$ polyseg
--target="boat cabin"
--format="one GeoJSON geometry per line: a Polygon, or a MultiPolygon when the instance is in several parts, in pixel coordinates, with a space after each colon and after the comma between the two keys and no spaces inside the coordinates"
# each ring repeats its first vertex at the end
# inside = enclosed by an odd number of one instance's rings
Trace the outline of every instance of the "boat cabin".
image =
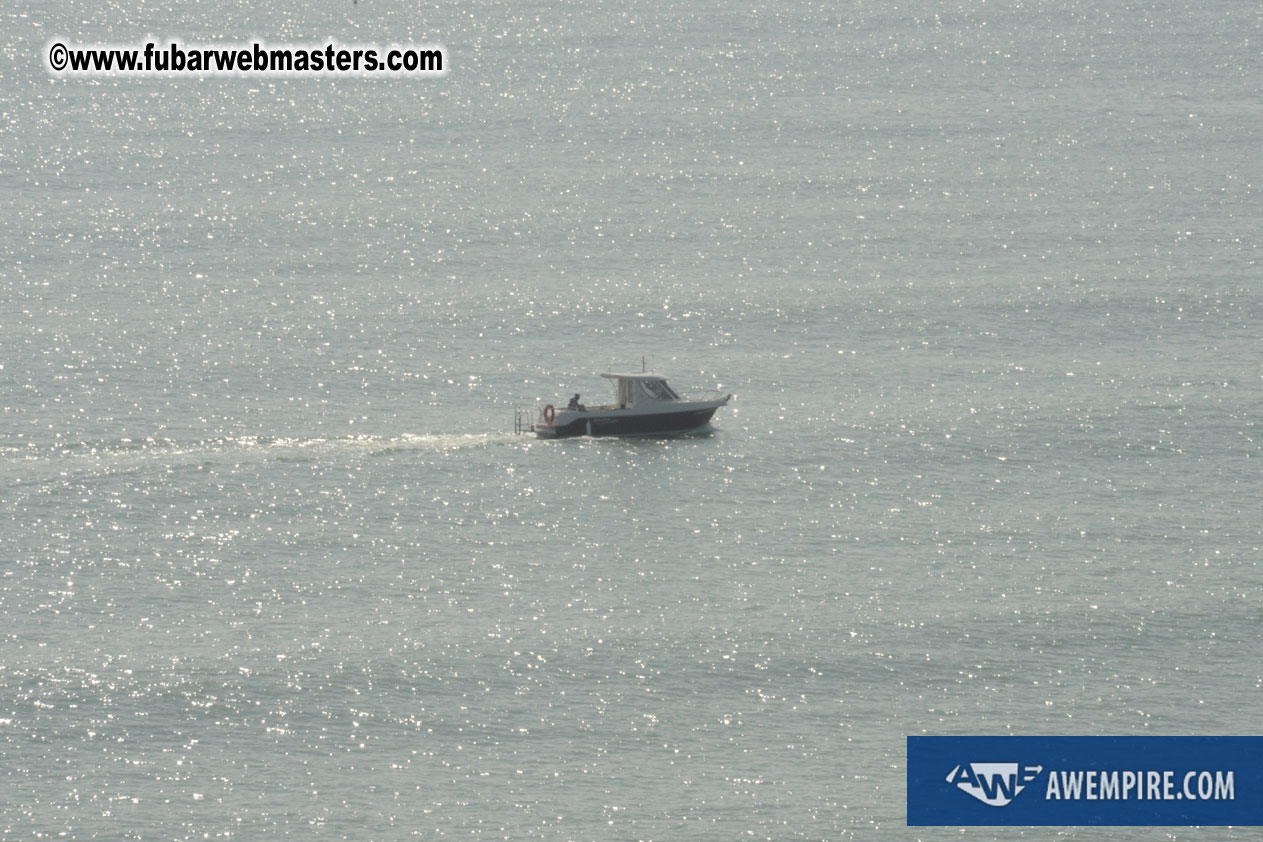
{"type": "Polygon", "coordinates": [[[680,396],[668,385],[665,377],[648,373],[602,373],[603,378],[615,380],[616,406],[621,409],[629,408],[648,403],[657,403],[681,400],[680,396]]]}

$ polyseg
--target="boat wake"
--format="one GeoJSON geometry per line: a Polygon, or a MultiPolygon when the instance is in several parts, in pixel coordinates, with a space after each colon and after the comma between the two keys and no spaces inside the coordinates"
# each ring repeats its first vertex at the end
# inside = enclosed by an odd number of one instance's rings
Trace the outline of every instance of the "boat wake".
{"type": "Polygon", "coordinates": [[[242,436],[183,443],[170,439],[126,439],[108,442],[83,442],[42,448],[9,446],[0,451],[0,482],[9,487],[93,477],[103,477],[139,473],[242,466],[269,462],[310,463],[380,457],[417,452],[438,454],[507,445],[522,446],[528,443],[510,433],[480,434],[404,434],[397,436],[295,437],[242,436]]]}

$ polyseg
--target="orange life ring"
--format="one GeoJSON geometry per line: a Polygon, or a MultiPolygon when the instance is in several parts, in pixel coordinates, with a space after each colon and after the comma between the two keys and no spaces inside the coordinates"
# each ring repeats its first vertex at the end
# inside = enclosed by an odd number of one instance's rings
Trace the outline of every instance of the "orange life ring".
{"type": "Polygon", "coordinates": [[[552,425],[555,419],[555,407],[551,404],[544,406],[543,415],[544,422],[548,425],[552,425]]]}

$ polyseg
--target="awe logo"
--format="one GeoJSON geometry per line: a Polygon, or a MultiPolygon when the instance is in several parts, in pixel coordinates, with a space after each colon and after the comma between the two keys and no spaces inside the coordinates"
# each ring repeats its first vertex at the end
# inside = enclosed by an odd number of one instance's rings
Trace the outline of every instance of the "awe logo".
{"type": "Polygon", "coordinates": [[[1007,763],[972,762],[957,765],[946,777],[946,781],[986,804],[991,806],[1000,807],[1007,805],[1031,782],[1042,772],[1042,766],[1023,765],[1015,762],[1007,763]]]}

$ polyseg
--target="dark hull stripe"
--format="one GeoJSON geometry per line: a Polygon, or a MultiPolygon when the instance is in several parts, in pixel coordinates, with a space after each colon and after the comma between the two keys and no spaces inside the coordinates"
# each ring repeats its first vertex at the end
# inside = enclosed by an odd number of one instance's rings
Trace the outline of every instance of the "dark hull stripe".
{"type": "Polygon", "coordinates": [[[623,436],[668,435],[689,432],[708,423],[718,407],[677,413],[661,413],[624,417],[599,417],[578,419],[562,427],[541,428],[541,436],[569,437],[587,435],[587,423],[591,420],[592,436],[623,436]]]}

